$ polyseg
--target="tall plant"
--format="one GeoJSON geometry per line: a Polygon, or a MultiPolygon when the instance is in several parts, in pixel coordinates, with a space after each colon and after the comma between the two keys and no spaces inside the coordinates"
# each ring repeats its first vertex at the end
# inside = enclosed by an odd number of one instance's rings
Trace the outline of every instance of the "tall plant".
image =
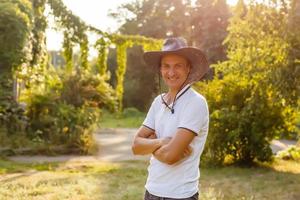
{"type": "Polygon", "coordinates": [[[266,161],[272,159],[272,152],[270,146],[270,141],[283,132],[288,133],[293,131],[295,127],[295,113],[292,107],[282,96],[281,90],[275,86],[276,74],[277,70],[286,67],[288,63],[288,43],[285,38],[287,19],[287,13],[278,10],[277,6],[253,3],[248,6],[246,12],[243,6],[239,6],[244,10],[236,10],[236,14],[231,20],[229,28],[229,33],[225,41],[228,46],[227,55],[229,59],[222,63],[215,66],[220,79],[217,78],[206,85],[202,84],[200,91],[207,97],[211,112],[211,120],[210,135],[208,138],[208,147],[205,153],[206,157],[216,163],[222,163],[228,160],[235,163],[248,164],[252,164],[255,160],[266,161]]]}
{"type": "Polygon", "coordinates": [[[1,46],[0,51],[0,93],[1,103],[8,102],[13,100],[13,80],[14,76],[13,73],[17,66],[24,62],[28,61],[29,51],[26,45],[29,39],[32,22],[31,5],[28,0],[8,1],[0,0],[0,29],[2,30],[0,36],[0,42],[1,46]]]}

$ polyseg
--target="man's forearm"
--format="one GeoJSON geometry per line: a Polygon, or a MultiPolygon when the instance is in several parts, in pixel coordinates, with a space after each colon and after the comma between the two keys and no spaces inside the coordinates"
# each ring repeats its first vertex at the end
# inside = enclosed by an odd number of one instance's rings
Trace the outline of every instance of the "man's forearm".
{"type": "Polygon", "coordinates": [[[155,157],[155,158],[164,163],[169,164],[173,164],[173,161],[172,161],[170,153],[171,153],[168,149],[167,145],[165,145],[155,151],[153,154],[155,157]]]}
{"type": "Polygon", "coordinates": [[[184,158],[185,158],[184,154],[177,154],[173,152],[169,149],[168,145],[164,145],[160,147],[160,148],[153,152],[153,154],[157,160],[158,160],[164,163],[171,165],[176,163],[184,158]]]}
{"type": "Polygon", "coordinates": [[[155,151],[153,153],[154,157],[158,160],[164,163],[168,163],[168,152],[165,145],[159,148],[155,151]]]}
{"type": "Polygon", "coordinates": [[[151,139],[147,138],[137,137],[137,139],[136,137],[132,146],[132,152],[136,155],[144,155],[153,153],[156,150],[161,147],[161,140],[159,139],[151,139]]]}

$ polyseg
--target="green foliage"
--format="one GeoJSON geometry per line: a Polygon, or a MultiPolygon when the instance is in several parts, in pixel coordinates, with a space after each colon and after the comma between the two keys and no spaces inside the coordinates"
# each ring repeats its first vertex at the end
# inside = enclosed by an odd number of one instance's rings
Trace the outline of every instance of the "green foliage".
{"type": "Polygon", "coordinates": [[[32,36],[31,40],[32,44],[31,43],[32,48],[31,53],[32,51],[32,58],[30,62],[30,66],[42,64],[41,65],[45,64],[47,54],[46,53],[46,40],[45,31],[47,27],[47,23],[46,16],[44,15],[46,0],[31,0],[33,11],[34,20],[32,32],[32,36]]]}
{"type": "Polygon", "coordinates": [[[204,154],[205,158],[215,164],[223,164],[228,158],[234,163],[250,165],[255,160],[264,161],[268,161],[272,159],[272,152],[269,146],[270,141],[282,133],[288,134],[295,131],[295,125],[296,115],[295,108],[287,102],[286,97],[282,95],[281,89],[276,84],[277,80],[276,72],[287,65],[288,53],[288,44],[284,37],[286,20],[286,13],[280,12],[276,9],[262,4],[250,4],[246,14],[241,18],[240,11],[236,16],[231,19],[231,23],[228,29],[229,33],[225,41],[228,46],[228,61],[215,65],[216,71],[220,78],[216,78],[207,84],[198,84],[198,89],[207,98],[211,114],[210,117],[210,131],[207,144],[207,148],[204,154]]]}
{"type": "Polygon", "coordinates": [[[84,35],[83,38],[82,42],[80,44],[80,51],[81,55],[80,53],[81,68],[84,68],[82,69],[87,70],[88,68],[88,41],[87,35],[84,35]]]}
{"type": "Polygon", "coordinates": [[[289,45],[289,52],[288,57],[289,63],[286,67],[281,69],[278,73],[281,77],[278,82],[278,87],[282,88],[282,92],[284,96],[290,98],[286,98],[289,103],[299,107],[300,85],[300,78],[299,80],[300,74],[300,25],[299,27],[300,21],[300,4],[299,0],[291,0],[291,7],[288,13],[287,37],[289,45]]]}
{"type": "Polygon", "coordinates": [[[108,50],[108,46],[109,46],[108,42],[106,42],[104,38],[102,38],[97,41],[96,45],[95,45],[98,51],[97,68],[97,69],[100,74],[101,75],[105,75],[107,72],[107,66],[108,50]]]}
{"type": "Polygon", "coordinates": [[[2,102],[8,102],[13,101],[13,95],[12,91],[13,85],[13,81],[12,77],[13,77],[11,69],[7,69],[4,71],[5,70],[0,70],[0,102],[1,102],[0,104],[2,104],[2,102]]]}
{"type": "Polygon", "coordinates": [[[47,96],[37,95],[33,95],[28,105],[28,117],[30,120],[29,132],[29,136],[34,140],[40,140],[44,141],[49,144],[54,145],[63,145],[67,148],[73,149],[79,149],[81,153],[90,153],[94,147],[92,135],[93,133],[94,124],[99,120],[99,110],[95,108],[85,107],[77,108],[72,105],[60,102],[55,96],[51,96],[51,94],[47,94],[47,96]]]}
{"type": "Polygon", "coordinates": [[[289,39],[291,47],[290,53],[291,59],[298,59],[298,63],[300,59],[299,51],[300,53],[300,35],[299,37],[300,29],[299,25],[300,21],[300,4],[299,0],[291,0],[291,8],[289,11],[289,18],[288,29],[289,39]]]}
{"type": "Polygon", "coordinates": [[[93,107],[106,108],[112,111],[116,110],[115,105],[115,92],[109,84],[105,82],[107,78],[106,79],[105,75],[101,76],[98,74],[93,74],[86,71],[82,71],[79,73],[77,73],[70,76],[65,80],[63,80],[62,85],[63,85],[61,95],[62,102],[63,101],[76,107],[80,107],[85,106],[93,107]]]}
{"type": "Polygon", "coordinates": [[[66,64],[65,69],[66,73],[68,74],[72,73],[73,67],[73,63],[72,59],[73,55],[73,45],[74,45],[71,40],[68,32],[64,32],[64,36],[63,49],[63,53],[66,64]]]}
{"type": "Polygon", "coordinates": [[[245,164],[250,164],[255,160],[266,161],[271,159],[272,152],[269,146],[270,141],[284,131],[292,131],[294,119],[293,110],[289,107],[283,107],[282,102],[276,103],[271,95],[274,89],[264,87],[262,82],[249,82],[249,80],[232,75],[228,75],[221,80],[216,79],[206,84],[199,84],[198,89],[208,100],[210,111],[210,127],[206,150],[204,154],[205,159],[208,159],[211,164],[223,164],[228,156],[232,158],[234,163],[245,164]]]}
{"type": "Polygon", "coordinates": [[[291,160],[300,161],[300,147],[299,147],[292,145],[290,146],[286,149],[278,152],[276,156],[279,158],[286,160],[291,160]]]}
{"type": "Polygon", "coordinates": [[[160,47],[160,41],[138,36],[132,36],[109,34],[85,24],[81,19],[68,10],[61,0],[22,0],[6,1],[0,0],[0,22],[2,21],[0,28],[1,32],[0,37],[1,48],[0,53],[0,70],[1,74],[0,89],[0,98],[9,102],[13,99],[12,91],[14,73],[11,68],[15,66],[16,76],[25,88],[21,94],[20,100],[27,102],[26,113],[29,122],[23,120],[27,117],[21,112],[17,104],[0,104],[1,118],[0,130],[20,136],[22,131],[22,136],[27,136],[34,141],[57,145],[65,145],[70,148],[75,147],[85,153],[89,152],[93,145],[92,132],[94,125],[99,121],[99,109],[106,107],[112,111],[116,109],[115,101],[119,101],[119,110],[122,110],[123,81],[126,69],[126,49],[134,45],[140,45],[147,49],[160,47]],[[45,31],[47,24],[45,13],[46,4],[49,5],[59,29],[64,32],[63,52],[66,63],[64,74],[57,73],[51,66],[47,66],[47,56],[45,52],[45,31]],[[104,42],[98,42],[99,54],[99,69],[100,75],[91,73],[88,61],[88,40],[87,35],[88,31],[96,32],[104,42]],[[106,71],[107,49],[111,43],[116,44],[118,51],[118,63],[116,92],[106,81],[110,78],[106,71]],[[73,48],[76,44],[80,44],[80,65],[75,72],[73,61],[73,48]],[[24,53],[31,53],[32,57],[24,53]]]}
{"type": "Polygon", "coordinates": [[[116,93],[118,100],[118,106],[120,114],[123,108],[123,98],[124,88],[123,86],[127,63],[127,54],[126,50],[134,45],[138,45],[143,47],[146,50],[154,49],[152,50],[159,49],[162,45],[162,41],[160,40],[156,40],[139,36],[123,36],[113,35],[111,39],[112,43],[118,44],[117,45],[117,62],[118,68],[116,72],[116,77],[117,81],[116,86],[116,93]]]}
{"type": "Polygon", "coordinates": [[[110,13],[110,15],[118,20],[123,23],[119,30],[122,34],[137,34],[149,37],[158,38],[164,38],[168,36],[184,36],[189,38],[191,31],[190,21],[192,12],[191,3],[190,1],[172,0],[150,0],[146,1],[142,0],[139,0],[124,4],[118,8],[118,10],[110,13]]]}
{"type": "Polygon", "coordinates": [[[123,44],[118,46],[117,49],[117,60],[118,68],[116,72],[117,82],[116,88],[116,92],[118,99],[119,106],[119,111],[121,111],[123,107],[122,102],[123,104],[123,94],[124,92],[123,87],[124,77],[126,70],[127,63],[126,48],[126,43],[123,44]]]}
{"type": "Polygon", "coordinates": [[[26,60],[26,52],[25,45],[30,33],[31,27],[31,17],[32,19],[31,10],[31,6],[29,0],[23,0],[9,1],[1,0],[0,3],[0,42],[1,46],[0,51],[0,73],[4,69],[12,70],[12,68],[17,66],[26,60]]]}
{"type": "Polygon", "coordinates": [[[77,73],[67,74],[60,70],[56,71],[53,67],[47,70],[43,88],[38,85],[33,85],[22,92],[21,100],[26,102],[26,110],[15,103],[15,105],[0,105],[0,116],[0,134],[1,142],[7,142],[4,147],[11,148],[21,148],[28,147],[35,148],[40,149],[44,152],[56,152],[59,146],[62,152],[71,152],[89,153],[94,152],[95,146],[93,136],[93,132],[100,119],[100,108],[106,108],[112,111],[116,110],[115,99],[115,92],[107,82],[106,84],[107,77],[96,74],[91,74],[88,70],[83,70],[77,73]],[[56,148],[52,150],[53,146],[56,148]]]}
{"type": "Polygon", "coordinates": [[[125,76],[124,85],[124,97],[123,99],[124,107],[135,107],[142,111],[147,111],[153,99],[158,93],[157,81],[157,77],[158,73],[150,67],[145,64],[143,60],[143,49],[140,47],[135,47],[128,49],[127,54],[128,58],[127,63],[127,68],[125,76]]]}
{"type": "Polygon", "coordinates": [[[67,8],[61,0],[48,0],[47,2],[49,5],[57,23],[59,24],[59,28],[63,30],[64,32],[63,52],[66,63],[66,73],[72,73],[73,69],[73,64],[72,60],[73,56],[73,48],[76,43],[80,45],[80,67],[86,70],[88,69],[88,51],[89,53],[88,44],[88,40],[86,32],[90,30],[96,31],[98,34],[102,35],[106,34],[101,31],[84,23],[79,17],[75,15],[69,10],[67,8]]]}
{"type": "Polygon", "coordinates": [[[85,39],[85,31],[90,30],[96,32],[101,35],[104,34],[102,35],[106,34],[100,30],[97,29],[88,25],[82,21],[79,17],[73,14],[64,4],[62,0],[46,0],[49,5],[51,9],[56,21],[63,30],[68,31],[72,37],[73,42],[77,43],[81,43],[81,41],[85,39]]]}
{"type": "MultiPolygon", "coordinates": [[[[156,40],[139,36],[138,35],[132,36],[113,34],[109,34],[90,26],[86,24],[78,17],[72,14],[72,12],[68,10],[61,0],[47,0],[57,21],[64,30],[64,39],[63,48],[64,56],[66,63],[66,73],[72,73],[73,69],[72,59],[73,55],[73,47],[76,43],[80,44],[81,60],[81,67],[84,69],[88,69],[88,63],[87,59],[88,55],[88,40],[86,34],[87,31],[91,31],[95,32],[100,35],[100,38],[95,45],[98,50],[98,72],[102,75],[106,74],[107,64],[107,49],[111,43],[115,44],[117,47],[117,63],[118,67],[116,71],[117,82],[116,87],[116,92],[118,100],[118,105],[120,112],[122,109],[123,99],[123,95],[124,91],[123,86],[124,78],[126,70],[126,50],[133,45],[139,45],[143,46],[146,50],[152,49],[156,49],[161,46],[161,41],[156,41],[156,40]]],[[[109,73],[107,78],[110,78],[109,73]]]]}
{"type": "Polygon", "coordinates": [[[27,126],[28,120],[26,116],[24,115],[25,111],[25,109],[20,105],[13,101],[10,103],[4,102],[1,102],[0,107],[0,127],[2,128],[2,132],[7,133],[9,137],[11,135],[16,135],[23,134],[25,133],[25,129],[27,126]]]}
{"type": "Polygon", "coordinates": [[[52,145],[63,145],[67,148],[71,148],[77,149],[82,153],[90,153],[94,148],[93,136],[92,135],[96,124],[98,124],[100,117],[100,109],[105,107],[112,110],[115,110],[115,101],[113,89],[105,82],[106,78],[102,76],[89,73],[88,71],[83,70],[79,73],[63,75],[58,74],[55,78],[55,72],[53,75],[53,83],[48,83],[48,89],[45,91],[31,91],[31,95],[28,95],[26,99],[27,105],[27,113],[30,123],[28,129],[28,134],[31,139],[44,141],[52,145]]]}
{"type": "Polygon", "coordinates": [[[32,13],[30,1],[24,0],[13,0],[8,1],[0,0],[0,42],[1,46],[0,51],[0,137],[1,139],[0,146],[6,145],[7,139],[9,137],[15,137],[14,143],[18,143],[17,136],[22,136],[25,134],[25,130],[27,123],[27,119],[24,113],[24,108],[19,105],[15,102],[15,97],[13,93],[14,71],[21,63],[27,62],[30,58],[28,54],[30,51],[26,45],[29,39],[31,27],[32,27],[32,13]]]}

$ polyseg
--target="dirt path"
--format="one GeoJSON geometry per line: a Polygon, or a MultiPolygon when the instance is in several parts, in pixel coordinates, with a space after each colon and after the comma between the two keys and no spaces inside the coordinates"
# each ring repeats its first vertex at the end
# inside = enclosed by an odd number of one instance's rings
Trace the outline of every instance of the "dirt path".
{"type": "MultiPolygon", "coordinates": [[[[131,151],[131,146],[132,140],[137,129],[131,129],[122,128],[118,129],[106,129],[100,130],[95,133],[95,139],[99,146],[99,151],[96,155],[92,156],[65,155],[59,156],[13,156],[8,159],[19,162],[26,162],[30,163],[35,162],[65,162],[72,161],[79,162],[100,161],[115,162],[127,160],[148,160],[150,156],[134,156],[131,151]]],[[[282,140],[275,140],[271,143],[271,147],[274,154],[279,151],[288,147],[288,145],[293,145],[297,142],[294,141],[282,140]]]]}

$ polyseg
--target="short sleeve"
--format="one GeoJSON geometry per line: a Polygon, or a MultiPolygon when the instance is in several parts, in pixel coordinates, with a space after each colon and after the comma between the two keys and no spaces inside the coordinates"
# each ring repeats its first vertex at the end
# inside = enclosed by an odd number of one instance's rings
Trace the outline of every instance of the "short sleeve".
{"type": "Polygon", "coordinates": [[[150,108],[145,119],[146,120],[144,120],[142,125],[153,130],[155,130],[155,106],[156,98],[152,103],[150,108]]]}
{"type": "Polygon", "coordinates": [[[199,135],[199,133],[207,132],[209,120],[209,113],[207,103],[204,97],[200,97],[202,98],[196,98],[187,103],[181,114],[179,118],[179,121],[178,128],[182,128],[187,129],[191,131],[197,135],[199,135]]]}

